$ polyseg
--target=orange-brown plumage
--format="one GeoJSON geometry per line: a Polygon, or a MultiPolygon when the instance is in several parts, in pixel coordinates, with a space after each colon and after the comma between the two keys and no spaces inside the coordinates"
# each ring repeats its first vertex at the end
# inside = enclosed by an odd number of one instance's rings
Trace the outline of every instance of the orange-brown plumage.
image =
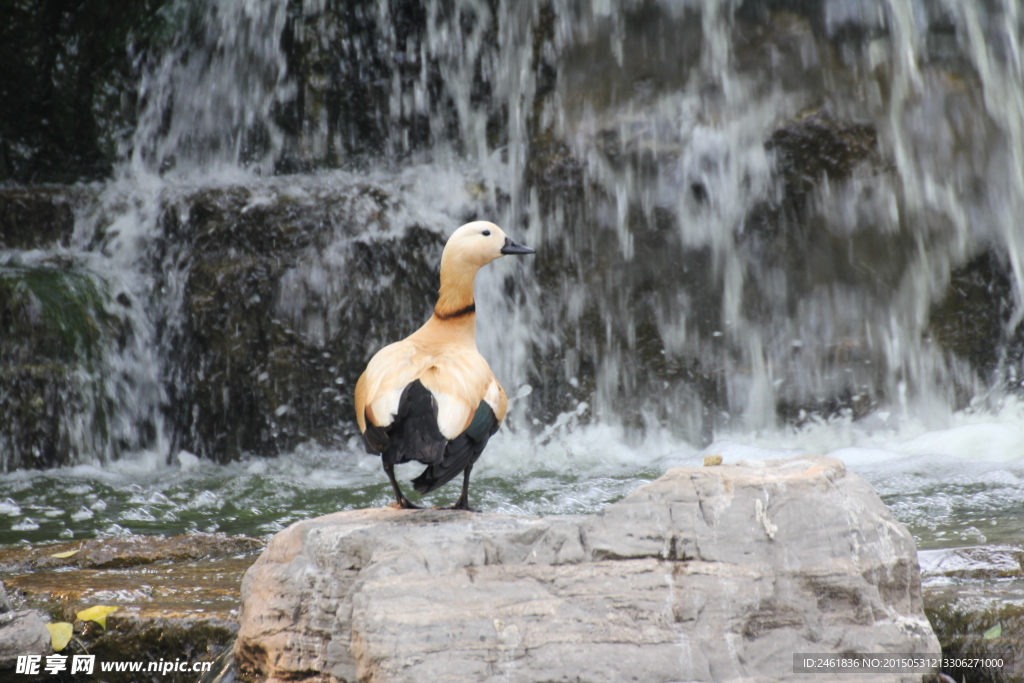
{"type": "Polygon", "coordinates": [[[355,386],[356,419],[369,452],[380,454],[400,507],[412,507],[399,488],[393,473],[393,464],[415,459],[429,466],[414,482],[418,490],[428,492],[464,472],[463,493],[454,507],[468,509],[468,474],[488,439],[503,421],[507,407],[507,396],[474,342],[476,320],[473,287],[478,269],[503,255],[534,253],[529,249],[515,244],[494,224],[480,221],[462,226],[451,235],[442,256],[440,296],[430,320],[408,337],[385,347],[375,354],[355,386]]]}

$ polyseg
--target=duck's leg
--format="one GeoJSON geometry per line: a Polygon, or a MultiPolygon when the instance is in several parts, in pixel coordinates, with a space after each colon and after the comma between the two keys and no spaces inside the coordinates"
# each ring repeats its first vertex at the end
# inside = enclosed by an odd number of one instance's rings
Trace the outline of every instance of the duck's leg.
{"type": "Polygon", "coordinates": [[[395,477],[393,464],[384,463],[383,467],[388,477],[393,489],[399,509],[420,509],[420,507],[411,503],[403,494],[395,477]]]}
{"type": "Polygon", "coordinates": [[[461,494],[457,502],[451,506],[443,509],[474,511],[477,511],[469,507],[468,502],[468,490],[470,475],[473,466],[470,464],[464,471],[464,479],[461,494]]]}

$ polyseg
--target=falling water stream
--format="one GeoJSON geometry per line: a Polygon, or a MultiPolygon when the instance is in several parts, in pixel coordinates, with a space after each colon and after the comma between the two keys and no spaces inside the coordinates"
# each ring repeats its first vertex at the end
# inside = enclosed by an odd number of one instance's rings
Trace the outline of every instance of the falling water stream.
{"type": "MultiPolygon", "coordinates": [[[[1024,530],[1024,378],[1016,329],[1024,314],[1024,15],[1015,0],[828,0],[800,3],[650,0],[517,2],[473,0],[356,3],[345,11],[329,0],[255,0],[202,3],[178,0],[160,10],[173,35],[159,49],[139,56],[137,124],[122,136],[114,178],[88,187],[95,198],[76,207],[74,232],[67,246],[0,254],[0,263],[29,269],[64,257],[95,277],[126,334],[76,379],[91,397],[62,423],[72,459],[56,470],[17,469],[18,454],[1,440],[0,543],[203,530],[265,535],[311,515],[389,503],[391,494],[376,458],[364,454],[347,411],[329,437],[273,441],[289,416],[312,405],[283,395],[264,414],[270,449],[220,453],[201,429],[204,410],[183,387],[191,386],[182,341],[194,332],[196,245],[181,236],[211,212],[281,216],[319,235],[253,304],[312,352],[305,369],[326,378],[322,405],[347,406],[352,370],[389,336],[416,329],[427,309],[395,298],[396,279],[357,279],[362,247],[392,254],[411,229],[426,230],[426,245],[395,259],[437,259],[440,240],[465,220],[487,217],[539,252],[534,260],[494,264],[478,277],[478,344],[510,394],[510,417],[473,472],[472,504],[482,510],[526,514],[593,512],[675,465],[698,465],[708,453],[730,462],[811,452],[835,454],[868,479],[925,548],[1022,541],[1024,530]],[[983,257],[998,265],[1002,289],[949,315],[984,316],[985,348],[962,350],[934,321],[965,268],[983,257]],[[351,301],[373,302],[386,321],[356,330],[346,321],[351,301]]],[[[454,491],[441,490],[426,501],[444,505],[454,491]]]]}

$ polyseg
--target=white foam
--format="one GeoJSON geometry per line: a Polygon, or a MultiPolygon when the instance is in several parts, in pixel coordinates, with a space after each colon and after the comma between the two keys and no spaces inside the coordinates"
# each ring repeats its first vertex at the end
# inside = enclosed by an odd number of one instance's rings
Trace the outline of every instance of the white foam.
{"type": "Polygon", "coordinates": [[[71,515],[71,519],[76,522],[92,519],[95,515],[94,511],[90,509],[83,506],[76,512],[71,515]]]}
{"type": "Polygon", "coordinates": [[[936,454],[967,460],[1001,461],[1012,461],[1024,458],[1024,431],[1019,424],[1003,424],[995,422],[982,422],[929,432],[913,438],[897,446],[900,452],[908,454],[936,454]]]}
{"type": "Polygon", "coordinates": [[[179,466],[182,471],[191,471],[197,468],[200,463],[200,458],[197,456],[185,450],[178,451],[177,459],[179,466]]]}
{"type": "Polygon", "coordinates": [[[802,449],[778,448],[768,448],[750,444],[739,443],[729,440],[721,440],[713,443],[701,452],[701,456],[714,455],[722,455],[724,463],[733,463],[746,460],[761,461],[771,459],[780,459],[798,456],[807,453],[802,449]]]}

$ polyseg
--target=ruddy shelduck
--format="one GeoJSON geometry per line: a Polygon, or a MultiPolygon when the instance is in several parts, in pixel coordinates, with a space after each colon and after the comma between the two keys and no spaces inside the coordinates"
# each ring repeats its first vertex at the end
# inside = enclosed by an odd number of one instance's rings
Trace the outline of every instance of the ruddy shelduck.
{"type": "Polygon", "coordinates": [[[413,334],[376,352],[355,387],[355,416],[368,452],[380,455],[400,509],[417,508],[403,494],[394,475],[394,465],[415,460],[428,466],[412,483],[419,493],[428,493],[463,473],[461,497],[450,509],[469,510],[468,495],[470,472],[487,443],[503,421],[507,407],[507,395],[476,346],[474,283],[479,269],[502,256],[532,254],[535,250],[514,243],[497,225],[480,220],[459,227],[448,239],[441,258],[439,299],[429,320],[413,334]]]}

